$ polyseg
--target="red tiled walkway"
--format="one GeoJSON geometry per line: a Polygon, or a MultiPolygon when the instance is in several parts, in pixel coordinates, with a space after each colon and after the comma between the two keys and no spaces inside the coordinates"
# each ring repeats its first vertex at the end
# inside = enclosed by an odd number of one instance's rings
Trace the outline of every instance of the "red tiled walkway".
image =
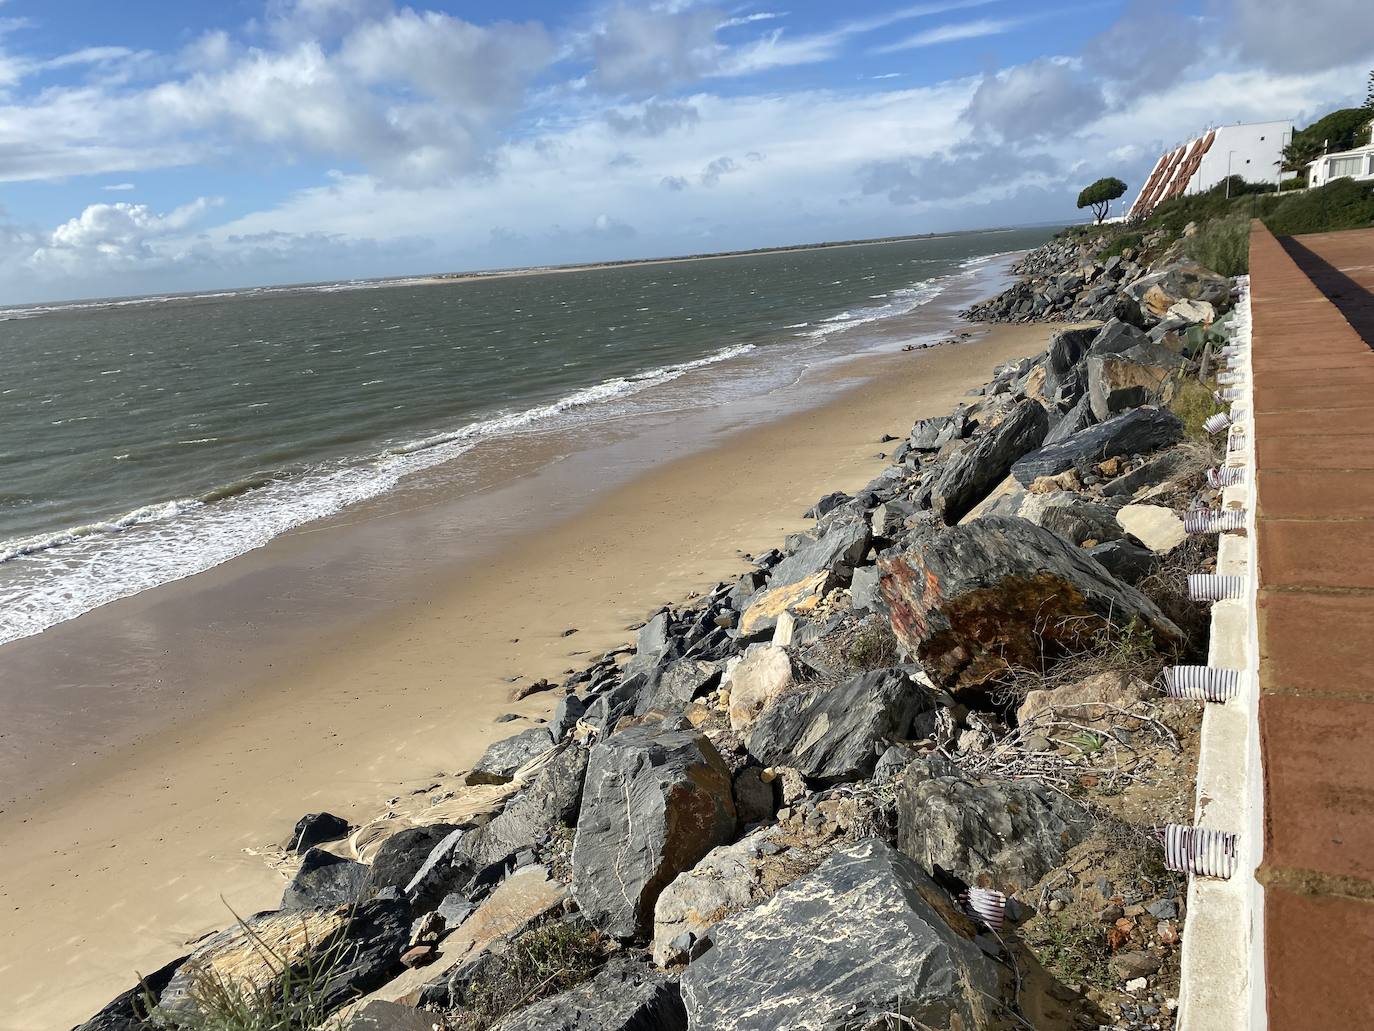
{"type": "Polygon", "coordinates": [[[1265,887],[1265,955],[1269,1024],[1273,1031],[1374,1027],[1374,737],[1374,229],[1278,240],[1256,221],[1250,247],[1256,461],[1260,698],[1259,712],[1265,795],[1265,853],[1258,875],[1265,887]]]}

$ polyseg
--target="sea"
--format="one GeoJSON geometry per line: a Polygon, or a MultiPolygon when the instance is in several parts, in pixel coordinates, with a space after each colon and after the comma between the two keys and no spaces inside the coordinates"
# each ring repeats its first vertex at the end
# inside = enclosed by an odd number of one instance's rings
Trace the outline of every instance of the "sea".
{"type": "Polygon", "coordinates": [[[446,280],[378,280],[0,308],[0,644],[29,636],[109,602],[210,569],[291,530],[388,491],[422,470],[457,468],[476,443],[688,405],[714,404],[772,388],[813,363],[913,342],[890,330],[959,286],[1005,267],[1005,256],[1042,244],[1053,230],[1036,228],[955,234],[902,241],[556,272],[446,280]]]}

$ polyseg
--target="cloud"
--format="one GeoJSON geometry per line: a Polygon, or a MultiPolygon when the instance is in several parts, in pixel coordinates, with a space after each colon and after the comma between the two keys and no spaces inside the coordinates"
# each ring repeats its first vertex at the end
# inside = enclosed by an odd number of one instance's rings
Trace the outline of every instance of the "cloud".
{"type": "Polygon", "coordinates": [[[897,42],[875,48],[872,53],[883,54],[934,46],[952,42],[1003,34],[1026,23],[1030,18],[1003,18],[999,19],[982,19],[946,24],[922,31],[897,42]]]}
{"type": "Polygon", "coordinates": [[[723,156],[713,160],[706,165],[700,177],[701,185],[708,187],[713,187],[717,185],[723,176],[739,171],[743,167],[732,158],[727,156],[723,156]]]}
{"type": "Polygon", "coordinates": [[[1197,44],[1207,30],[1202,25],[1190,25],[1190,20],[1177,2],[1164,3],[1153,0],[1133,0],[1124,14],[1105,31],[1089,41],[1083,52],[1085,67],[1096,77],[1106,81],[1121,98],[1128,98],[1143,91],[1152,91],[1173,84],[1187,68],[1204,58],[1204,49],[1197,44]],[[1130,59],[1130,55],[1138,53],[1142,40],[1149,41],[1148,59],[1130,59]]]}
{"type": "Polygon", "coordinates": [[[597,87],[614,92],[661,93],[675,86],[701,78],[714,69],[724,48],[716,41],[716,31],[723,19],[717,11],[705,8],[643,9],[620,3],[606,12],[591,36],[591,48],[594,64],[592,80],[597,87]]]}
{"type": "Polygon", "coordinates": [[[689,183],[687,179],[683,177],[675,175],[664,176],[660,181],[660,184],[663,188],[673,192],[679,192],[685,190],[689,187],[689,183]]]}
{"type": "Polygon", "coordinates": [[[606,163],[607,167],[612,168],[631,168],[638,167],[642,164],[639,159],[630,153],[621,151],[611,156],[606,163]]]}
{"type": "Polygon", "coordinates": [[[89,205],[77,216],[58,226],[43,245],[34,250],[26,263],[38,270],[51,269],[88,274],[94,269],[157,265],[176,258],[157,246],[159,242],[182,232],[220,201],[203,197],[165,214],[158,214],[146,205],[120,202],[89,205]]]}
{"type": "Polygon", "coordinates": [[[1062,165],[1047,153],[1010,156],[1004,148],[972,144],[946,153],[906,157],[869,163],[860,168],[858,174],[861,191],[866,195],[883,194],[894,204],[904,205],[1005,193],[1011,186],[1042,185],[1062,173],[1062,165]]]}
{"type": "Polygon", "coordinates": [[[114,192],[119,191],[131,191],[135,189],[135,184],[127,182],[115,183],[102,186],[102,190],[114,192]]]}
{"type": "Polygon", "coordinates": [[[1374,60],[1374,21],[1367,0],[1225,0],[1217,4],[1219,19],[1242,58],[1280,71],[1312,71],[1356,61],[1374,60]]]}
{"type": "Polygon", "coordinates": [[[694,126],[701,119],[697,108],[687,102],[651,100],[638,109],[627,113],[613,108],[607,111],[604,118],[615,132],[626,135],[658,136],[675,129],[694,126]]]}
{"type": "Polygon", "coordinates": [[[984,76],[970,102],[966,114],[976,127],[1010,141],[1044,139],[1074,132],[1103,113],[1107,104],[1100,87],[1084,78],[1072,63],[1061,59],[1042,58],[984,76]]]}

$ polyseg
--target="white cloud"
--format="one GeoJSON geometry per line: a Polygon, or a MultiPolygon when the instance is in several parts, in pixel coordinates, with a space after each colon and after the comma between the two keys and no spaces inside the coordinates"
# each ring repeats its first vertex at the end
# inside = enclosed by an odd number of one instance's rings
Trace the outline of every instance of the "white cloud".
{"type": "Polygon", "coordinates": [[[882,54],[940,45],[952,42],[1004,34],[1024,24],[1029,18],[1003,18],[999,19],[982,19],[946,24],[922,31],[894,43],[875,48],[873,52],[882,54]]]}
{"type": "Polygon", "coordinates": [[[1374,20],[1368,0],[1230,0],[1220,3],[1220,21],[1225,27],[1228,38],[1234,40],[1241,56],[1273,69],[1287,71],[1314,71],[1354,61],[1374,62],[1374,20]]]}
{"type": "Polygon", "coordinates": [[[1041,58],[984,77],[968,106],[967,114],[974,125],[1005,140],[1041,139],[1075,133],[1106,111],[1106,102],[1099,86],[1081,75],[1074,62],[1061,59],[1041,58]]]}
{"type": "Polygon", "coordinates": [[[158,243],[179,235],[219,201],[203,197],[165,214],[158,214],[144,204],[116,203],[90,204],[81,214],[58,226],[43,245],[34,250],[27,260],[28,265],[40,271],[55,270],[86,275],[95,269],[158,265],[177,258],[158,243]]]}
{"type": "Polygon", "coordinates": [[[128,182],[122,182],[105,185],[101,188],[105,191],[115,192],[130,191],[135,190],[135,184],[128,182]]]}

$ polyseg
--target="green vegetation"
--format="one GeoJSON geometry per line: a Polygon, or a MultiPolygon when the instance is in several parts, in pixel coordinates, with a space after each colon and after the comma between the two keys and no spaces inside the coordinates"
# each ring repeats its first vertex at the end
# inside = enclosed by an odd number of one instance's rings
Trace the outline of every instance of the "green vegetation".
{"type": "Polygon", "coordinates": [[[846,658],[850,665],[858,670],[864,671],[891,667],[898,662],[898,643],[886,620],[871,620],[862,626],[852,639],[846,652],[846,658]]]}
{"type": "Polygon", "coordinates": [[[1091,207],[1098,225],[1105,218],[1111,202],[1121,197],[1126,191],[1127,185],[1116,177],[1104,177],[1089,185],[1080,192],[1077,201],[1077,208],[1091,207]]]}
{"type": "Polygon", "coordinates": [[[1224,410],[1224,406],[1215,400],[1213,393],[1216,385],[1214,380],[1202,381],[1185,376],[1178,381],[1173,398],[1168,403],[1168,407],[1183,421],[1185,437],[1191,440],[1204,440],[1209,437],[1202,425],[1206,419],[1224,410]]]}
{"type": "Polygon", "coordinates": [[[464,991],[461,1009],[447,1017],[454,1031],[484,1031],[518,1009],[573,987],[592,977],[605,960],[605,943],[600,933],[586,923],[553,920],[531,930],[513,942],[497,962],[486,965],[464,991]]]}
{"type": "Polygon", "coordinates": [[[1140,232],[1123,232],[1115,237],[1098,255],[1103,260],[1120,255],[1127,249],[1139,250],[1144,244],[1144,234],[1140,232]]]}
{"type": "Polygon", "coordinates": [[[1192,259],[1205,267],[1225,276],[1236,276],[1248,273],[1248,263],[1250,219],[1242,214],[1230,214],[1208,222],[1185,242],[1185,250],[1192,259]]]}
{"type": "Polygon", "coordinates": [[[1303,129],[1295,132],[1291,142],[1284,147],[1282,153],[1282,166],[1284,170],[1305,175],[1307,164],[1319,157],[1322,153],[1347,150],[1368,142],[1368,127],[1374,113],[1369,106],[1334,111],[1303,129]]]}

